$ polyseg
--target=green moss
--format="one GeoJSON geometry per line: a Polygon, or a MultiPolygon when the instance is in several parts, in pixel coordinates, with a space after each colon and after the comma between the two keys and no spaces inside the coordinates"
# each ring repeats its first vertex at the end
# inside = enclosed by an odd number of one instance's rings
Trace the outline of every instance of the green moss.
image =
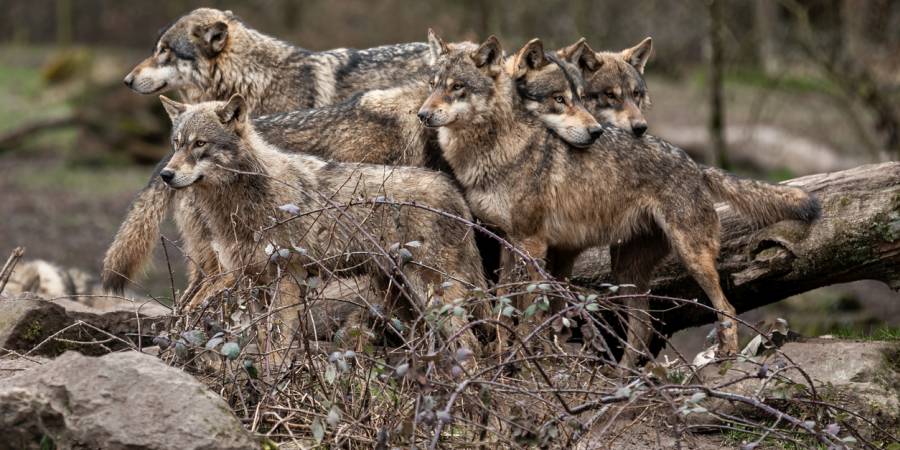
{"type": "Polygon", "coordinates": [[[22,335],[23,339],[30,342],[35,342],[41,338],[43,330],[43,327],[39,320],[35,319],[27,327],[22,335]]]}

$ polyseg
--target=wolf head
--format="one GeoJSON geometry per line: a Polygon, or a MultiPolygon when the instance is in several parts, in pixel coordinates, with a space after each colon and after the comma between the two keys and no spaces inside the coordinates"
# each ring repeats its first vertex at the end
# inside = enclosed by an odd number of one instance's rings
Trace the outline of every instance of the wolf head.
{"type": "Polygon", "coordinates": [[[160,170],[160,178],[170,187],[179,189],[198,184],[213,186],[228,183],[238,174],[228,168],[242,170],[235,162],[241,160],[243,140],[249,129],[248,110],[244,98],[237,93],[227,102],[209,102],[187,105],[172,100],[164,96],[159,96],[173,123],[171,139],[173,150],[173,155],[164,169],[160,170]]]}
{"type": "Polygon", "coordinates": [[[554,62],[544,54],[540,40],[533,40],[508,59],[504,60],[502,47],[496,37],[492,36],[476,48],[459,46],[451,49],[430,31],[429,37],[435,61],[435,75],[431,82],[432,92],[419,111],[418,116],[427,127],[445,127],[464,126],[485,120],[499,102],[508,101],[503,92],[504,84],[514,84],[515,90],[522,99],[527,109],[561,137],[573,145],[588,146],[603,132],[596,120],[581,104],[577,72],[554,62]]]}
{"type": "Polygon", "coordinates": [[[516,91],[523,101],[525,108],[532,113],[545,125],[570,144],[577,146],[588,146],[603,133],[602,128],[595,118],[585,108],[582,102],[584,91],[584,82],[577,68],[573,65],[545,52],[542,43],[539,39],[533,39],[507,61],[506,68],[516,82],[516,91]]]}
{"type": "Polygon", "coordinates": [[[137,65],[124,79],[124,83],[133,90],[142,94],[150,94],[195,87],[199,74],[205,72],[228,46],[230,29],[240,25],[238,20],[230,11],[202,8],[193,11],[161,31],[152,55],[137,65]]]}
{"type": "Polygon", "coordinates": [[[557,51],[557,56],[579,67],[585,82],[585,93],[586,103],[590,111],[600,120],[626,130],[630,130],[635,136],[640,137],[646,132],[648,126],[642,112],[651,103],[643,76],[644,68],[652,52],[652,39],[648,37],[635,46],[620,52],[595,52],[583,38],[574,44],[557,51]]]}

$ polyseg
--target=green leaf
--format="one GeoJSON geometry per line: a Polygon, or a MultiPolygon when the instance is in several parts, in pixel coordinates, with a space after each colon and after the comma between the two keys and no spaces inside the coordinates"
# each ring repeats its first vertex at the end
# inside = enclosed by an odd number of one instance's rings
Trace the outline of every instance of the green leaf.
{"type": "Polygon", "coordinates": [[[536,290],[537,286],[536,284],[531,284],[526,287],[526,292],[531,293],[532,293],[536,290]]]}
{"type": "Polygon", "coordinates": [[[528,306],[524,312],[524,316],[527,317],[531,317],[536,313],[537,307],[537,305],[538,304],[534,303],[529,306],[528,306]]]}
{"type": "Polygon", "coordinates": [[[600,307],[595,303],[589,303],[585,308],[586,310],[591,312],[595,312],[599,311],[600,307]]]}
{"type": "Polygon", "coordinates": [[[550,285],[547,283],[541,283],[537,286],[540,290],[544,290],[545,291],[550,289],[550,285]]]}
{"type": "Polygon", "coordinates": [[[235,360],[239,356],[240,352],[240,347],[237,343],[233,342],[229,342],[224,344],[220,350],[220,353],[226,357],[230,360],[235,360]]]}
{"type": "Polygon", "coordinates": [[[512,306],[505,306],[502,311],[501,314],[506,317],[511,317],[516,310],[517,309],[512,306]]]}
{"type": "Polygon", "coordinates": [[[189,344],[197,347],[202,346],[206,343],[208,338],[205,332],[198,330],[190,330],[182,333],[181,335],[186,341],[189,344]]]}
{"type": "Polygon", "coordinates": [[[247,371],[248,375],[251,379],[258,379],[258,372],[256,368],[253,363],[253,360],[248,358],[244,360],[243,365],[244,369],[247,371]]]}
{"type": "Polygon", "coordinates": [[[313,422],[311,426],[311,430],[314,438],[317,444],[321,444],[325,434],[325,428],[320,419],[316,418],[313,422]]]}

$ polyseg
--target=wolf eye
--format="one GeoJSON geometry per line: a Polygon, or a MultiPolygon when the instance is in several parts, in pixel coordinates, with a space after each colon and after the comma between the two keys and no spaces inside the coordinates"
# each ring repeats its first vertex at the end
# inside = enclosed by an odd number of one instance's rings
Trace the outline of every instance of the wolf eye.
{"type": "Polygon", "coordinates": [[[197,140],[194,144],[196,148],[201,148],[205,146],[206,144],[206,142],[201,140],[197,140]]]}
{"type": "Polygon", "coordinates": [[[616,98],[616,96],[614,92],[610,90],[611,91],[605,91],[604,95],[609,99],[611,100],[615,100],[616,98]]]}
{"type": "Polygon", "coordinates": [[[563,104],[565,103],[565,98],[562,96],[555,96],[554,99],[556,103],[563,104]]]}
{"type": "Polygon", "coordinates": [[[641,96],[641,92],[639,90],[635,90],[633,93],[634,97],[639,97],[641,96]]]}
{"type": "Polygon", "coordinates": [[[455,90],[459,90],[464,88],[464,84],[459,82],[457,82],[452,85],[452,89],[455,90]]]}

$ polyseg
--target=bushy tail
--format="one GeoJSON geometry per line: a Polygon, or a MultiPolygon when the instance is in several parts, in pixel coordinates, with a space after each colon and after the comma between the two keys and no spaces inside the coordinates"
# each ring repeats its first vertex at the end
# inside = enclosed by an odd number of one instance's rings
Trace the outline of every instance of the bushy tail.
{"type": "Polygon", "coordinates": [[[126,216],[105,256],[101,280],[103,289],[111,293],[122,294],[125,286],[143,266],[151,255],[160,234],[160,225],[172,200],[174,191],[161,182],[152,181],[149,185],[141,191],[132,203],[126,216]]]}
{"type": "Polygon", "coordinates": [[[821,212],[821,206],[816,198],[800,188],[783,185],[776,185],[754,180],[743,179],[716,168],[710,167],[701,167],[705,183],[711,192],[720,200],[727,202],[757,226],[765,226],[783,220],[799,220],[810,222],[819,217],[821,212]]]}

